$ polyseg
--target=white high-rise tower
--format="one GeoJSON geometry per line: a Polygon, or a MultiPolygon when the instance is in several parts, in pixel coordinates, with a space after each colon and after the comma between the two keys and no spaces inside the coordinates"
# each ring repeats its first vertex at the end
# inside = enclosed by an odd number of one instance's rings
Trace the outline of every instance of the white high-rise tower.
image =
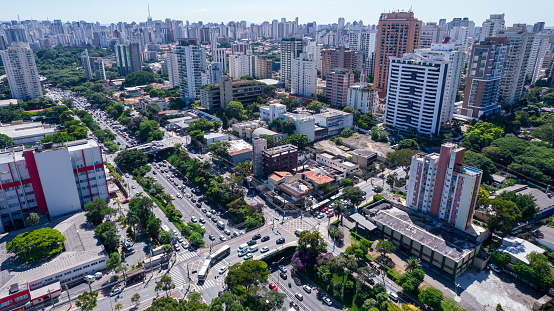
{"type": "Polygon", "coordinates": [[[0,55],[4,65],[10,88],[13,98],[25,100],[30,100],[44,96],[43,95],[35,60],[33,52],[28,43],[22,42],[12,42],[11,46],[6,50],[0,51],[0,55]]]}

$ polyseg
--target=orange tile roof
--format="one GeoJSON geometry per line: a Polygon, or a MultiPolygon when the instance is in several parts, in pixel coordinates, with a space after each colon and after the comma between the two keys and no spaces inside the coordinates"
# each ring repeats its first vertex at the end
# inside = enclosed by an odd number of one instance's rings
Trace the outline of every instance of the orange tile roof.
{"type": "Polygon", "coordinates": [[[232,156],[237,155],[243,153],[252,152],[252,150],[250,149],[242,149],[244,150],[233,151],[235,152],[230,152],[229,155],[232,156]]]}
{"type": "Polygon", "coordinates": [[[324,184],[335,181],[332,177],[325,175],[315,175],[317,174],[311,171],[308,171],[303,173],[306,177],[314,182],[314,183],[319,184],[324,184]]]}
{"type": "Polygon", "coordinates": [[[273,179],[275,181],[279,181],[283,179],[285,177],[282,177],[276,174],[271,174],[269,178],[273,179]]]}

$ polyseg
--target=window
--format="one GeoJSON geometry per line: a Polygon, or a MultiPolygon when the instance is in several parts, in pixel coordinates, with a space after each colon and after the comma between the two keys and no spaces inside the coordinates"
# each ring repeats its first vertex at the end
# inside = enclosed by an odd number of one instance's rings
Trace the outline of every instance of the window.
{"type": "Polygon", "coordinates": [[[14,300],[15,302],[19,302],[20,301],[28,298],[28,295],[26,294],[23,295],[18,297],[17,296],[14,300]]]}
{"type": "Polygon", "coordinates": [[[0,308],[6,307],[7,306],[11,304],[12,304],[12,300],[8,300],[8,301],[1,303],[0,304],[0,308]]]}

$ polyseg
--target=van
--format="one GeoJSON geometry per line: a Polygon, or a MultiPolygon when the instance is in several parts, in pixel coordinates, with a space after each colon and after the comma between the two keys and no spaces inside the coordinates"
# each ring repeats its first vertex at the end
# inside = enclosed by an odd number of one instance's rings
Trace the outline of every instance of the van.
{"type": "Polygon", "coordinates": [[[239,245],[238,252],[242,252],[244,250],[248,248],[248,244],[244,243],[244,244],[239,245]]]}
{"type": "Polygon", "coordinates": [[[217,224],[218,227],[222,229],[226,228],[225,227],[225,225],[222,221],[218,221],[217,224]]]}
{"type": "Polygon", "coordinates": [[[392,301],[397,302],[399,301],[399,297],[398,297],[397,293],[391,291],[390,293],[389,291],[389,296],[392,301]]]}
{"type": "Polygon", "coordinates": [[[258,245],[253,245],[249,247],[248,252],[250,253],[258,251],[258,245]]]}
{"type": "Polygon", "coordinates": [[[91,283],[95,281],[96,280],[95,276],[91,275],[86,275],[84,278],[85,282],[91,283]]]}
{"type": "Polygon", "coordinates": [[[303,230],[299,229],[296,229],[295,231],[295,235],[299,236],[303,230]]]}

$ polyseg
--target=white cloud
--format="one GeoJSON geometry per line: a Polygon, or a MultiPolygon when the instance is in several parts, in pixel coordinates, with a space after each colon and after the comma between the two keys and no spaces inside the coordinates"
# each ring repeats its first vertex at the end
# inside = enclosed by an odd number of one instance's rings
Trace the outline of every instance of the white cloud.
{"type": "Polygon", "coordinates": [[[197,9],[193,12],[198,13],[206,13],[208,10],[205,8],[201,8],[203,9],[197,9]]]}

